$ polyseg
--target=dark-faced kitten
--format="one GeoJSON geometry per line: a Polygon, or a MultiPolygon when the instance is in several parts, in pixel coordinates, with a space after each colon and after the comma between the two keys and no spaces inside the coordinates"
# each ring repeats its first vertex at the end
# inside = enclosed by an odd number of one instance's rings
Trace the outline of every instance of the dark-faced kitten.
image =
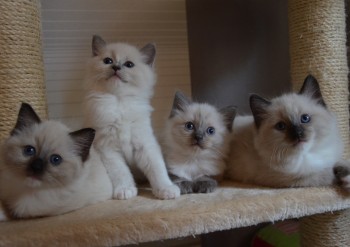
{"type": "Polygon", "coordinates": [[[318,82],[313,76],[309,75],[305,80],[299,93],[289,93],[275,98],[270,101],[256,95],[250,96],[250,107],[254,116],[239,116],[235,118],[229,163],[227,173],[231,179],[260,185],[278,187],[308,186],[331,185],[334,179],[332,170],[335,164],[342,159],[343,145],[340,135],[336,116],[327,108],[322,96],[318,82]]]}
{"type": "Polygon", "coordinates": [[[216,179],[220,180],[225,168],[225,162],[229,145],[229,139],[226,137],[232,129],[232,124],[236,111],[236,107],[231,106],[220,110],[209,104],[192,102],[181,93],[177,92],[174,99],[173,107],[164,132],[163,145],[163,151],[168,171],[173,180],[179,187],[182,194],[191,193],[206,193],[211,192],[217,187],[217,183],[216,179]]]}
{"type": "Polygon", "coordinates": [[[90,148],[96,132],[92,129],[87,128],[72,132],[64,125],[55,121],[42,121],[29,104],[22,103],[16,124],[10,135],[3,143],[1,149],[0,176],[0,200],[9,216],[15,218],[22,218],[62,214],[94,203],[112,198],[112,184],[100,159],[94,150],[90,148]]]}

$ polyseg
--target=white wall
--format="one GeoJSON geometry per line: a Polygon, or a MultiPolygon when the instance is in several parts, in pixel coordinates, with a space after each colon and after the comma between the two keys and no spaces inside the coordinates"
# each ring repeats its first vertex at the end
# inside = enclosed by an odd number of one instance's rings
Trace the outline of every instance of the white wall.
{"type": "Polygon", "coordinates": [[[93,34],[100,34],[106,41],[115,42],[119,41],[131,43],[140,47],[149,42],[155,42],[157,47],[156,68],[158,80],[152,105],[154,106],[153,123],[155,128],[161,127],[165,119],[169,116],[174,93],[179,89],[190,96],[190,77],[188,53],[185,0],[97,0],[42,0],[43,47],[49,118],[58,119],[75,129],[80,127],[82,118],[83,79],[86,61],[91,55],[91,40],[93,34]]]}

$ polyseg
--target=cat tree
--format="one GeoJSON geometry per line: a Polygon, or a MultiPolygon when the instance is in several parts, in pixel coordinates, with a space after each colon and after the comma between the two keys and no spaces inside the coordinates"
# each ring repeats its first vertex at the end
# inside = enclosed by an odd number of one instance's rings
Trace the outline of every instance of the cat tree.
{"type": "MultiPolygon", "coordinates": [[[[225,181],[215,193],[207,194],[184,195],[175,200],[162,201],[154,198],[149,189],[140,189],[140,196],[124,201],[113,200],[91,206],[60,216],[0,223],[0,246],[53,246],[58,245],[81,246],[114,246],[160,240],[200,234],[291,218],[301,218],[302,245],[307,247],[318,246],[350,246],[349,228],[350,222],[350,197],[342,196],[336,188],[271,189],[251,187],[225,181]]],[[[349,127],[347,76],[348,71],[345,46],[345,24],[344,1],[308,0],[289,0],[291,70],[293,82],[302,82],[306,74],[310,72],[318,78],[327,104],[338,114],[345,143],[349,152],[349,127]]],[[[0,0],[0,9],[0,139],[6,137],[14,125],[20,101],[30,102],[43,119],[47,116],[40,33],[40,0],[0,0]]],[[[295,84],[296,89],[301,86],[295,84]]]]}

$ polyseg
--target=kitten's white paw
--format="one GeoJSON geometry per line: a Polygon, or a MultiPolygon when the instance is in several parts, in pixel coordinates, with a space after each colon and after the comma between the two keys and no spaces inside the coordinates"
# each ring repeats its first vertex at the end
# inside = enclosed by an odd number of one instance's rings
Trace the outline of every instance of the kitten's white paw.
{"type": "Polygon", "coordinates": [[[164,188],[158,189],[153,189],[153,193],[157,198],[164,199],[173,199],[180,196],[180,190],[178,186],[176,185],[171,185],[169,186],[164,188]]]}
{"type": "Polygon", "coordinates": [[[120,188],[115,188],[114,190],[113,199],[123,200],[131,198],[136,196],[137,194],[137,188],[135,187],[124,187],[120,188]]]}

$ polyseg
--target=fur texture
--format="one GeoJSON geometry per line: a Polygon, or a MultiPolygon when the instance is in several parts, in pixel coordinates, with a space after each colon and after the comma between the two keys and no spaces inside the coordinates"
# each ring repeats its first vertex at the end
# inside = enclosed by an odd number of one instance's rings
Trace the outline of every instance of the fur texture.
{"type": "Polygon", "coordinates": [[[22,104],[16,125],[9,138],[5,140],[2,146],[0,169],[0,199],[10,217],[21,218],[56,215],[68,212],[94,203],[112,198],[112,185],[105,168],[93,149],[90,149],[94,136],[94,129],[83,129],[71,133],[66,126],[58,122],[52,121],[41,121],[29,104],[22,104]]]}
{"type": "Polygon", "coordinates": [[[232,129],[232,122],[235,116],[236,108],[231,106],[218,111],[214,106],[204,103],[200,103],[192,102],[181,93],[177,92],[175,96],[172,110],[170,116],[167,121],[162,145],[168,171],[171,175],[174,181],[180,188],[182,194],[191,193],[204,193],[211,192],[217,187],[217,181],[212,178],[220,179],[223,174],[229,146],[229,141],[226,137],[232,129]]]}
{"type": "Polygon", "coordinates": [[[332,170],[334,166],[341,158],[343,150],[343,144],[339,133],[336,116],[326,108],[318,83],[315,78],[310,75],[305,80],[302,88],[299,93],[289,93],[273,99],[269,101],[256,95],[250,96],[250,104],[253,116],[237,116],[234,123],[234,130],[227,174],[231,179],[265,186],[282,187],[331,185],[334,179],[332,170]]]}
{"type": "Polygon", "coordinates": [[[162,199],[171,199],[179,196],[180,192],[177,186],[172,183],[167,173],[160,147],[153,133],[151,125],[151,111],[150,100],[152,96],[155,82],[155,74],[152,67],[155,56],[155,47],[151,43],[139,50],[133,46],[121,43],[115,43],[107,44],[100,36],[94,36],[92,43],[93,56],[88,64],[86,84],[87,92],[85,105],[86,121],[86,126],[96,129],[96,136],[94,145],[101,155],[104,164],[112,181],[114,190],[113,197],[117,199],[127,199],[137,195],[137,190],[133,175],[137,178],[146,176],[151,185],[154,195],[162,199]]]}

